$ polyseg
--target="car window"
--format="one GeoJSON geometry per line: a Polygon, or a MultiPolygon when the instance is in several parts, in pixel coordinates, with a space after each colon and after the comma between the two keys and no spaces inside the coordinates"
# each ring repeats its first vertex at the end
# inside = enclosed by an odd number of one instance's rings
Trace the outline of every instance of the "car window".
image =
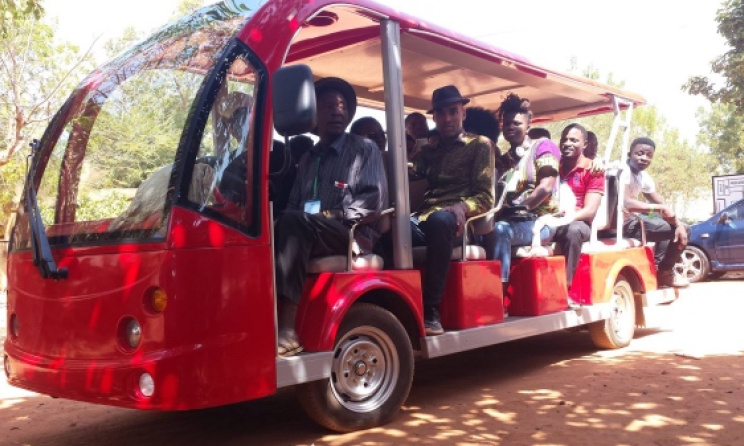
{"type": "Polygon", "coordinates": [[[744,220],[744,200],[728,210],[727,213],[732,221],[744,220]]]}

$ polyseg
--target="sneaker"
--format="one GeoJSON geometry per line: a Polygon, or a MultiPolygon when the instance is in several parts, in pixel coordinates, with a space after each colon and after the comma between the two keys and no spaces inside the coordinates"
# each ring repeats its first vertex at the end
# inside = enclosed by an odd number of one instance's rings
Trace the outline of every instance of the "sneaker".
{"type": "Polygon", "coordinates": [[[689,286],[689,281],[685,278],[681,276],[675,274],[673,270],[669,270],[665,271],[658,271],[657,276],[658,288],[667,288],[672,287],[677,288],[681,288],[689,286]]]}
{"type": "Polygon", "coordinates": [[[425,334],[428,336],[434,336],[443,334],[444,330],[439,320],[424,320],[425,334]]]}

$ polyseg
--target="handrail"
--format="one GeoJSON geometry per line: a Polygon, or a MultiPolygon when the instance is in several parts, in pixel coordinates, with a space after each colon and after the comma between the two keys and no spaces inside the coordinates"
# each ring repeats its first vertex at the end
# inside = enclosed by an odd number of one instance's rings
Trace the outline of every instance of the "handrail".
{"type": "Polygon", "coordinates": [[[347,255],[347,264],[346,271],[352,271],[353,267],[353,248],[355,240],[354,236],[356,228],[361,225],[368,224],[394,212],[396,208],[388,208],[381,211],[370,214],[357,220],[354,220],[349,231],[349,239],[347,255]]]}
{"type": "Polygon", "coordinates": [[[498,203],[494,207],[487,211],[483,213],[473,216],[466,220],[465,225],[465,230],[463,234],[462,243],[461,261],[466,261],[466,250],[468,238],[467,235],[469,228],[473,229],[473,221],[483,218],[487,218],[493,215],[501,210],[503,206],[507,193],[507,189],[502,181],[498,182],[503,186],[503,191],[500,197],[498,203]]]}

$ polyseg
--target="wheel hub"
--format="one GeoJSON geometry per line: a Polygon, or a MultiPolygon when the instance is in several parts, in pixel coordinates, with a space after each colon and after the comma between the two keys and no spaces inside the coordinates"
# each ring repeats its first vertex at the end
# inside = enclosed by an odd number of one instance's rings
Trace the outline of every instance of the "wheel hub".
{"type": "Polygon", "coordinates": [[[360,361],[358,362],[357,362],[354,368],[355,368],[355,372],[357,376],[363,376],[367,372],[368,368],[365,362],[364,361],[360,361]]]}
{"type": "Polygon", "coordinates": [[[372,327],[360,327],[357,331],[342,339],[336,347],[332,367],[332,374],[331,387],[336,396],[339,403],[351,410],[359,412],[366,412],[376,409],[388,399],[398,378],[399,368],[397,356],[390,339],[386,334],[372,327]]]}
{"type": "Polygon", "coordinates": [[[360,336],[349,339],[338,347],[337,353],[338,375],[335,385],[339,393],[349,400],[354,401],[362,401],[374,394],[381,387],[386,370],[386,364],[383,353],[378,345],[369,338],[360,336]]]}

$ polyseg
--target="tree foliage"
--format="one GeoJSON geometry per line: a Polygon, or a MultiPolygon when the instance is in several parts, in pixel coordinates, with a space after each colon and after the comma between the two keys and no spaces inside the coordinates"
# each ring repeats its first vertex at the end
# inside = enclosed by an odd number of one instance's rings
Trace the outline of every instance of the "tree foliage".
{"type": "Polygon", "coordinates": [[[702,95],[713,102],[719,102],[732,105],[744,113],[744,0],[725,0],[717,15],[718,31],[726,40],[730,49],[712,62],[712,71],[723,77],[724,82],[723,86],[716,86],[712,80],[704,76],[697,76],[690,78],[683,88],[690,93],[702,95]]]}
{"type": "Polygon", "coordinates": [[[718,173],[723,174],[744,173],[744,115],[736,111],[735,106],[728,104],[714,103],[710,110],[700,109],[698,113],[698,119],[700,124],[699,143],[711,148],[711,156],[716,159],[718,167],[718,173]]]}
{"type": "MultiPolygon", "coordinates": [[[[659,191],[666,201],[675,205],[678,212],[683,213],[688,203],[698,198],[707,191],[710,185],[710,172],[714,170],[715,160],[710,154],[698,150],[680,136],[678,129],[668,124],[655,105],[645,105],[633,111],[629,142],[638,137],[651,137],[657,145],[656,155],[649,170],[655,181],[659,191]]],[[[574,120],[552,123],[546,126],[551,132],[554,142],[558,142],[562,129],[571,122],[577,122],[597,134],[599,145],[599,156],[604,155],[610,136],[613,119],[613,114],[603,114],[574,120]]],[[[582,70],[578,69],[576,62],[572,59],[571,70],[580,73],[585,77],[619,88],[624,87],[624,82],[616,80],[611,73],[602,79],[598,70],[591,65],[582,70]]],[[[610,160],[619,159],[622,151],[628,152],[629,147],[621,147],[622,140],[619,135],[614,143],[610,160]]]]}
{"type": "Polygon", "coordinates": [[[0,36],[6,36],[7,32],[14,24],[27,18],[32,18],[38,20],[42,15],[44,11],[41,0],[0,0],[0,36]]]}
{"type": "Polygon", "coordinates": [[[27,19],[17,21],[0,39],[0,226],[4,223],[23,182],[23,175],[28,144],[31,139],[41,136],[43,129],[85,71],[90,70],[92,63],[89,54],[81,52],[78,47],[67,43],[55,43],[53,25],[27,19]]]}

